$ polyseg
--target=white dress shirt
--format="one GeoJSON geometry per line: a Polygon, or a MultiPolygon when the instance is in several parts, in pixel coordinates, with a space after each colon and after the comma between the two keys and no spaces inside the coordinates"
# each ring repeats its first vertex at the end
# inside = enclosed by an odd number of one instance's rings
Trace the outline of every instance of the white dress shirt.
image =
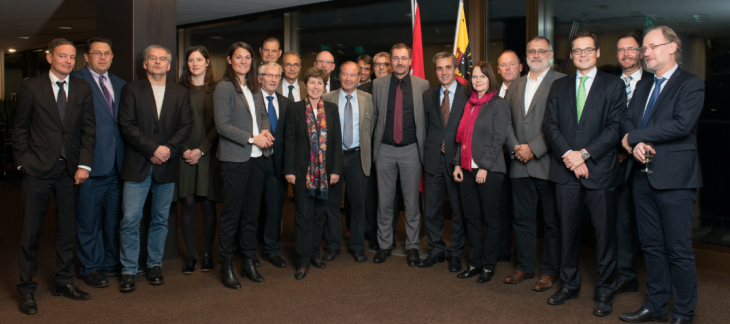
{"type": "MultiPolygon", "coordinates": [[[[54,98],[57,102],[58,98],[58,94],[60,90],[60,88],[57,84],[56,82],[61,81],[65,81],[64,88],[64,92],[65,90],[67,100],[68,100],[69,94],[69,82],[70,80],[68,74],[65,79],[62,80],[56,77],[52,72],[53,71],[49,71],[50,79],[51,79],[52,87],[54,94],[54,98]]],[[[78,165],[78,168],[82,168],[91,171],[91,167],[83,165],[78,165]]],[[[21,166],[17,167],[20,171],[21,167],[21,166]]],[[[67,113],[68,111],[68,106],[67,108],[67,113]]]]}
{"type": "MultiPolygon", "coordinates": [[[[241,85],[242,90],[248,106],[252,119],[252,133],[251,135],[255,137],[259,135],[259,129],[256,116],[256,109],[253,97],[253,95],[246,85],[241,85]]],[[[251,144],[252,148],[251,157],[256,158],[262,156],[262,151],[259,147],[254,144],[251,144]]]]}
{"type": "MultiPolygon", "coordinates": [[[[659,90],[661,94],[661,92],[664,88],[673,74],[675,73],[678,68],[678,64],[675,63],[674,67],[667,72],[663,75],[660,77],[666,79],[662,84],[659,90]]],[[[651,94],[654,90],[656,83],[657,82],[654,82],[651,89],[649,93],[650,94],[645,105],[645,111],[651,98],[651,94]]],[[[656,81],[657,77],[656,74],[655,74],[654,78],[656,81]]]]}
{"type": "Polygon", "coordinates": [[[106,78],[104,84],[109,92],[112,98],[114,98],[114,92],[109,76],[108,71],[104,73],[105,74],[99,74],[87,66],[88,69],[91,74],[97,85],[101,90],[101,85],[99,82],[99,77],[102,75],[106,78]]]}
{"type": "Polygon", "coordinates": [[[328,78],[325,85],[325,89],[324,93],[327,93],[331,91],[330,89],[331,81],[330,83],[331,79],[332,78],[328,78]]]}
{"type": "Polygon", "coordinates": [[[352,108],[352,112],[353,136],[351,145],[349,148],[344,146],[345,122],[345,108],[347,101],[346,94],[341,88],[340,91],[338,104],[339,116],[340,116],[341,134],[343,138],[343,142],[342,146],[343,150],[356,148],[360,146],[359,129],[360,129],[359,122],[359,104],[357,94],[357,90],[353,91],[350,101],[352,108]]]}
{"type": "Polygon", "coordinates": [[[508,87],[506,87],[504,83],[502,83],[500,89],[499,93],[499,97],[504,98],[508,89],[508,87]]]}
{"type": "Polygon", "coordinates": [[[296,103],[297,102],[303,100],[300,97],[299,83],[298,80],[291,84],[285,79],[283,79],[282,82],[282,93],[283,97],[288,98],[289,96],[289,85],[293,86],[293,90],[292,97],[296,103]]]}
{"type": "Polygon", "coordinates": [[[527,80],[525,88],[524,101],[524,111],[526,116],[527,114],[533,98],[535,94],[541,83],[547,74],[549,69],[549,68],[538,76],[536,81],[533,81],[531,77],[532,71],[528,72],[527,80]]]}

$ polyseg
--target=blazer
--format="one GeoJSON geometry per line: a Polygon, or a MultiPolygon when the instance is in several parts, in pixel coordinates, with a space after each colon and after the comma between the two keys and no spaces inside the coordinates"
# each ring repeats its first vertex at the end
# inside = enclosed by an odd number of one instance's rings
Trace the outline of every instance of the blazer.
{"type": "Polygon", "coordinates": [[[370,81],[357,87],[357,89],[372,95],[373,80],[370,81]]]}
{"type": "Polygon", "coordinates": [[[443,117],[441,110],[441,102],[440,98],[442,86],[439,85],[423,92],[423,99],[426,123],[426,138],[424,150],[425,155],[424,162],[424,170],[426,173],[433,174],[437,172],[438,163],[441,158],[441,144],[444,143],[445,151],[445,161],[452,161],[457,151],[459,146],[456,142],[456,136],[461,118],[463,114],[464,108],[469,98],[467,92],[467,87],[456,81],[456,89],[453,102],[451,106],[448,123],[445,128],[443,117]]]}
{"type": "MultiPolygon", "coordinates": [[[[330,76],[330,78],[329,82],[331,83],[330,88],[330,92],[332,92],[341,88],[341,84],[340,81],[335,79],[334,74],[330,76]]],[[[326,87],[326,84],[325,85],[326,87]]]]}
{"type": "Polygon", "coordinates": [[[511,158],[510,177],[516,178],[534,177],[548,181],[551,156],[549,148],[544,138],[542,125],[549,91],[554,81],[566,75],[549,68],[537,89],[530,104],[527,114],[525,114],[525,90],[529,75],[523,76],[511,85],[505,96],[510,105],[510,116],[506,146],[511,158]],[[521,162],[514,156],[514,146],[527,143],[534,155],[533,159],[526,163],[521,162]]]}
{"type": "MultiPolygon", "coordinates": [[[[299,85],[300,100],[303,100],[306,96],[307,95],[306,88],[305,84],[301,81],[297,81],[299,85]]],[[[280,81],[275,91],[278,95],[283,96],[283,81],[280,81]]]]}
{"type": "MultiPolygon", "coordinates": [[[[490,172],[497,172],[506,173],[506,164],[502,150],[507,134],[509,114],[509,105],[507,101],[496,94],[486,103],[482,106],[476,119],[472,135],[472,157],[479,169],[484,169],[490,172]]],[[[461,145],[459,145],[453,160],[454,165],[460,165],[461,159],[461,145]]]]}
{"type": "MultiPolygon", "coordinates": [[[[282,95],[277,93],[276,97],[279,109],[277,124],[277,127],[274,131],[274,137],[273,152],[269,155],[273,157],[274,161],[275,174],[277,178],[282,179],[284,178],[283,169],[285,147],[284,149],[286,122],[286,113],[292,104],[292,101],[282,95]]],[[[268,115],[268,108],[267,113],[268,115]]]]}
{"type": "Polygon", "coordinates": [[[52,176],[56,165],[61,156],[61,147],[65,148],[67,167],[70,177],[74,177],[79,165],[89,166],[93,171],[94,157],[96,125],[91,87],[84,81],[72,76],[69,79],[65,120],[61,121],[59,111],[49,74],[45,74],[27,79],[21,83],[16,104],[17,111],[13,133],[13,146],[15,161],[24,170],[25,174],[42,179],[46,179],[52,176]]]}
{"type": "Polygon", "coordinates": [[[103,93],[87,67],[80,70],[72,72],[70,75],[86,81],[91,87],[93,98],[93,103],[96,119],[96,139],[94,163],[90,176],[95,177],[100,176],[104,176],[110,173],[115,161],[116,161],[118,171],[121,175],[123,165],[125,148],[118,124],[118,115],[120,104],[122,89],[127,82],[110,73],[107,74],[114,94],[114,114],[113,116],[105,100],[103,93]]]}
{"type": "MultiPolygon", "coordinates": [[[[360,90],[356,90],[357,92],[359,111],[359,125],[360,153],[362,169],[365,175],[369,177],[370,173],[372,160],[371,154],[372,150],[371,141],[375,122],[374,117],[374,111],[372,97],[371,95],[360,90]]],[[[339,101],[340,91],[333,91],[322,95],[322,99],[326,102],[329,102],[338,105],[339,101]]]]}
{"type": "MultiPolygon", "coordinates": [[[[234,84],[229,79],[225,78],[218,82],[214,94],[214,116],[219,135],[219,142],[218,157],[221,162],[247,162],[250,158],[253,144],[248,143],[249,138],[253,135],[253,124],[250,109],[254,109],[258,127],[260,132],[266,129],[271,129],[266,106],[261,95],[257,93],[252,94],[255,107],[250,107],[243,93],[236,92],[234,84]]],[[[263,150],[263,156],[268,157],[270,153],[269,147],[263,150]]]]}
{"type": "MultiPolygon", "coordinates": [[[[645,107],[651,94],[651,89],[654,82],[654,77],[642,78],[637,85],[630,104],[623,117],[620,128],[622,136],[628,133],[628,142],[632,147],[641,142],[654,144],[655,158],[650,164],[650,168],[653,172],[647,174],[651,186],[656,189],[689,189],[703,186],[702,178],[697,148],[697,127],[699,118],[703,108],[705,89],[704,82],[697,76],[679,67],[667,82],[656,101],[644,129],[640,129],[645,107]]],[[[636,163],[633,158],[628,157],[627,177],[636,163]]]]}
{"type": "MultiPolygon", "coordinates": [[[[373,95],[374,111],[376,115],[376,124],[374,132],[373,147],[373,161],[376,161],[383,136],[385,127],[388,105],[388,96],[391,78],[392,77],[388,76],[371,81],[373,84],[373,95]]],[[[421,164],[423,164],[425,155],[424,148],[426,137],[426,126],[423,97],[422,94],[430,87],[428,81],[414,75],[410,75],[412,86],[412,90],[417,142],[421,164]]]]}
{"type": "Polygon", "coordinates": [[[142,182],[146,179],[152,166],[151,159],[160,145],[166,145],[170,151],[170,159],[161,165],[155,165],[153,169],[153,179],[158,183],[170,183],[178,181],[180,174],[180,160],[181,151],[187,140],[192,130],[193,117],[188,89],[176,83],[166,82],[163,104],[158,117],[156,104],[151,84],[149,80],[145,78],[125,85],[122,91],[119,114],[119,122],[126,149],[121,177],[124,181],[142,182]]]}
{"type": "Polygon", "coordinates": [[[586,149],[591,156],[585,163],[589,171],[589,178],[580,178],[583,186],[590,189],[610,189],[620,185],[619,165],[616,147],[620,141],[619,132],[619,124],[626,107],[625,83],[619,78],[598,70],[588,94],[579,124],[577,120],[576,95],[576,73],[554,81],[548,97],[547,108],[543,122],[544,138],[549,147],[553,151],[549,173],[549,179],[557,184],[566,184],[576,174],[565,167],[561,157],[566,151],[586,149]]]}
{"type": "MultiPolygon", "coordinates": [[[[286,175],[295,175],[298,182],[304,181],[310,161],[310,149],[307,124],[306,121],[306,102],[304,100],[291,104],[287,111],[286,122],[284,154],[284,166],[283,173],[286,175]]],[[[325,167],[328,177],[333,174],[342,175],[342,140],[338,109],[337,105],[324,101],[324,107],[326,116],[327,130],[327,146],[325,167]]]]}

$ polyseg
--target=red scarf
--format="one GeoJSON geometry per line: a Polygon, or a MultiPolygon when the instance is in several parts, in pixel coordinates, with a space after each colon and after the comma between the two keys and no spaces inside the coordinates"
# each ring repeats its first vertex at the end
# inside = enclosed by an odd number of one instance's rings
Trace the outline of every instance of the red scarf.
{"type": "Polygon", "coordinates": [[[465,107],[458,129],[456,142],[461,143],[461,168],[472,172],[472,137],[475,121],[483,104],[491,100],[496,93],[496,91],[485,94],[482,98],[478,98],[477,92],[473,91],[469,100],[465,107]]]}

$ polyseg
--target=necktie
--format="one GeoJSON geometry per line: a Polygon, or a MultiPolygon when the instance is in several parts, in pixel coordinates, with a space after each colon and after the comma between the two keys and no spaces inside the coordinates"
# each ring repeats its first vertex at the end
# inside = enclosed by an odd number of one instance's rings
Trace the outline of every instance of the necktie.
{"type": "MultiPolygon", "coordinates": [[[[63,126],[65,122],[65,115],[67,103],[67,96],[64,88],[66,81],[59,81],[55,83],[57,83],[59,90],[57,97],[57,103],[60,115],[61,125],[63,126]]],[[[62,143],[61,151],[61,155],[64,159],[66,157],[65,152],[65,148],[62,143]]]]}
{"type": "Polygon", "coordinates": [[[661,86],[666,79],[664,78],[655,78],[655,84],[649,101],[644,114],[640,127],[642,130],[646,126],[649,117],[652,111],[654,105],[661,91],[661,86]]]}
{"type": "Polygon", "coordinates": [[[273,101],[274,97],[272,96],[267,96],[268,104],[268,113],[271,127],[274,132],[276,129],[277,124],[278,120],[275,108],[273,104],[273,101]]]}
{"type": "Polygon", "coordinates": [[[288,87],[289,91],[288,95],[288,99],[292,101],[293,102],[294,102],[293,91],[294,86],[293,85],[289,85],[288,87]]]}
{"type": "Polygon", "coordinates": [[[398,80],[398,85],[396,89],[395,104],[394,115],[393,136],[393,140],[396,144],[400,144],[403,139],[403,99],[402,80],[398,80]]]}
{"type": "Polygon", "coordinates": [[[353,115],[351,101],[352,95],[346,95],[347,100],[344,111],[344,131],[343,144],[348,150],[352,144],[353,140],[353,115]]]}
{"type": "Polygon", "coordinates": [[[114,110],[114,103],[113,98],[105,83],[106,79],[105,76],[101,75],[99,77],[99,84],[103,94],[106,102],[109,108],[112,115],[113,117],[115,113],[114,110]]]}
{"type": "MultiPolygon", "coordinates": [[[[441,106],[441,110],[444,123],[444,127],[448,126],[448,122],[450,114],[449,91],[450,90],[444,90],[444,95],[441,106]]],[[[445,153],[445,140],[446,139],[442,140],[441,151],[443,153],[445,153]]]]}
{"type": "Polygon", "coordinates": [[[627,96],[627,108],[629,104],[631,99],[632,99],[632,90],[630,84],[632,77],[630,76],[624,76],[623,79],[626,85],[625,89],[627,96]]]}
{"type": "Polygon", "coordinates": [[[585,103],[587,95],[586,94],[585,81],[589,78],[586,76],[582,76],[584,77],[580,77],[580,83],[579,88],[577,94],[577,120],[579,123],[585,103]]]}

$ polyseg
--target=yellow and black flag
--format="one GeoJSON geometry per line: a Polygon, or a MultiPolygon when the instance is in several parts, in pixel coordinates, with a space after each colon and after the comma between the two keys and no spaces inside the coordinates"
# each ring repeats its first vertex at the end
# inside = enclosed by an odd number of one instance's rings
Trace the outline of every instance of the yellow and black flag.
{"type": "Polygon", "coordinates": [[[456,76],[456,80],[466,86],[470,77],[473,65],[466,25],[464,16],[463,3],[464,2],[460,1],[457,19],[456,33],[454,43],[454,54],[457,59],[456,76]]]}

